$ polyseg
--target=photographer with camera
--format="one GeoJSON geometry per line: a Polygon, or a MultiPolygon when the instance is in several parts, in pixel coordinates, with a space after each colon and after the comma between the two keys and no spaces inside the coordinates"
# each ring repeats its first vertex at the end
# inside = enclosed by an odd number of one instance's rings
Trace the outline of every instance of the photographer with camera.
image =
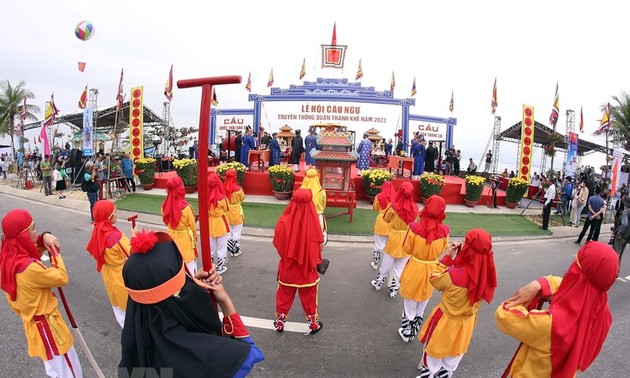
{"type": "Polygon", "coordinates": [[[91,162],[87,162],[85,166],[85,172],[83,180],[82,188],[87,194],[88,199],[90,203],[90,212],[91,220],[94,220],[92,213],[94,205],[98,199],[99,186],[96,181],[98,176],[98,167],[91,162]]]}

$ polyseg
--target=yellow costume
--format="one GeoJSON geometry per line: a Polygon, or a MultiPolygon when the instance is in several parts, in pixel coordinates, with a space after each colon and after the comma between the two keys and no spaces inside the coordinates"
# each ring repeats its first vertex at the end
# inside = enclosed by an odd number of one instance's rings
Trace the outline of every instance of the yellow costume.
{"type": "Polygon", "coordinates": [[[68,352],[73,344],[74,340],[60,313],[57,308],[57,300],[52,291],[52,287],[62,287],[68,283],[68,277],[63,258],[59,255],[53,259],[52,267],[48,268],[39,261],[34,261],[22,272],[15,275],[16,279],[17,295],[15,301],[11,301],[7,293],[7,300],[11,308],[22,320],[25,333],[28,344],[28,354],[32,357],[40,357],[43,361],[51,360],[54,355],[62,355],[68,352]],[[45,337],[49,342],[44,342],[45,337]]]}
{"type": "Polygon", "coordinates": [[[126,311],[128,295],[123,282],[122,271],[125,263],[130,253],[130,240],[122,233],[120,239],[111,246],[105,248],[104,259],[104,263],[101,269],[101,274],[108,297],[113,307],[119,307],[122,311],[126,311]]]}
{"type": "Polygon", "coordinates": [[[432,272],[436,269],[438,263],[437,259],[441,253],[445,250],[448,243],[448,237],[434,240],[427,246],[426,239],[412,232],[407,232],[403,245],[403,249],[406,254],[411,255],[411,258],[406,265],[401,275],[400,282],[401,280],[400,295],[406,299],[411,299],[419,302],[429,300],[433,292],[434,288],[429,283],[432,272]]]}
{"type": "MultiPolygon", "coordinates": [[[[515,378],[538,377],[550,377],[552,369],[551,356],[551,340],[552,316],[548,310],[533,310],[529,311],[521,305],[508,309],[504,303],[499,306],[494,314],[499,330],[522,342],[516,354],[511,366],[509,377],[515,378]]],[[[551,294],[555,294],[563,278],[554,276],[548,276],[543,278],[548,284],[551,294]]]]}
{"type": "Polygon", "coordinates": [[[385,208],[381,208],[380,203],[378,197],[374,199],[373,206],[373,210],[378,212],[373,229],[373,233],[377,235],[388,236],[390,231],[390,224],[384,220],[384,215],[386,211],[390,208],[391,202],[385,208]]]}
{"type": "Polygon", "coordinates": [[[182,210],[182,214],[176,229],[172,229],[167,223],[167,232],[172,238],[176,244],[180,252],[185,263],[188,263],[194,260],[197,256],[197,240],[196,221],[194,212],[192,206],[188,205],[182,210]]]}
{"type": "Polygon", "coordinates": [[[324,213],[326,206],[327,201],[326,192],[321,186],[319,179],[319,172],[314,168],[308,168],[305,174],[304,180],[302,181],[301,188],[305,188],[311,190],[312,194],[312,199],[315,206],[322,229],[324,232],[324,236],[325,242],[327,241],[326,226],[325,218],[324,213]]]}
{"type": "Polygon", "coordinates": [[[383,217],[384,221],[390,225],[390,230],[385,248],[385,252],[389,255],[395,258],[404,258],[408,257],[402,247],[405,236],[409,228],[408,224],[398,216],[398,215],[390,206],[389,209],[385,212],[383,217]]]}
{"type": "Polygon", "coordinates": [[[216,206],[209,205],[208,213],[209,219],[209,231],[211,238],[218,238],[227,235],[229,228],[229,224],[228,219],[226,214],[230,211],[230,206],[228,202],[227,197],[218,201],[216,206]]]}
{"type": "Polygon", "coordinates": [[[232,193],[229,199],[229,210],[227,214],[228,221],[230,225],[236,225],[244,223],[244,215],[241,203],[245,200],[245,195],[242,188],[237,191],[232,193]]]}

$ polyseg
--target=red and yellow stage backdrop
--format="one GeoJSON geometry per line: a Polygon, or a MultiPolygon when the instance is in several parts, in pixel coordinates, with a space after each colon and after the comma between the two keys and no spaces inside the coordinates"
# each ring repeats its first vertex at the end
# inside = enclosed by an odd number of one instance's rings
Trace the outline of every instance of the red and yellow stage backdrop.
{"type": "Polygon", "coordinates": [[[534,132],[534,106],[523,105],[522,123],[521,142],[521,146],[518,177],[529,182],[533,154],[534,132]]]}
{"type": "Polygon", "coordinates": [[[130,156],[133,161],[143,157],[143,86],[131,88],[130,115],[130,156]]]}

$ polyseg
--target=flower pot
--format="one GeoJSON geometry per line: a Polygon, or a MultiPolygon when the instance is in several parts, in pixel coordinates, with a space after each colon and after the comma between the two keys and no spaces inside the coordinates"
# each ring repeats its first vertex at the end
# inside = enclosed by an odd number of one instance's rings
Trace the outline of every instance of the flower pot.
{"type": "Polygon", "coordinates": [[[196,184],[191,186],[184,186],[185,192],[187,194],[191,194],[195,192],[196,192],[197,188],[196,184]]]}
{"type": "Polygon", "coordinates": [[[514,202],[510,202],[506,201],[506,207],[512,209],[516,208],[517,207],[518,203],[514,202]]]}
{"type": "Polygon", "coordinates": [[[465,205],[468,207],[475,207],[478,202],[479,201],[472,201],[465,199],[464,202],[465,200],[465,205]]]}
{"type": "Polygon", "coordinates": [[[151,184],[142,184],[143,189],[149,191],[147,190],[151,190],[154,186],[154,183],[149,183],[151,184]]]}
{"type": "Polygon", "coordinates": [[[292,195],[292,191],[282,192],[277,191],[273,191],[274,194],[277,199],[282,200],[286,200],[290,199],[292,195]]]}

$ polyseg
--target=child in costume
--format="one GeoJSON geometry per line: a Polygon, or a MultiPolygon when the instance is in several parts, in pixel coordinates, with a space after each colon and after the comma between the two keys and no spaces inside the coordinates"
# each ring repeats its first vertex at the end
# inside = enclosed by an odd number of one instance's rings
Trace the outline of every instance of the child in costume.
{"type": "Polygon", "coordinates": [[[42,358],[47,376],[65,378],[82,378],[82,371],[79,359],[73,346],[74,340],[57,307],[57,299],[51,288],[65,286],[68,282],[68,276],[63,259],[59,252],[59,243],[56,237],[46,231],[37,237],[34,221],[28,211],[21,209],[15,209],[8,212],[2,220],[2,229],[3,233],[0,254],[0,287],[6,294],[6,298],[10,308],[21,318],[28,346],[28,356],[42,358]],[[51,258],[51,268],[46,267],[41,261],[42,252],[47,249],[51,258]]]}
{"type": "Polygon", "coordinates": [[[403,242],[406,234],[409,228],[409,224],[416,220],[418,213],[418,206],[413,199],[413,188],[410,182],[404,182],[399,189],[395,199],[391,206],[384,214],[384,221],[390,224],[390,231],[385,248],[386,253],[383,257],[379,271],[376,278],[370,282],[376,290],[379,291],[393,268],[393,281],[390,287],[390,298],[396,297],[400,286],[399,280],[403,269],[409,257],[403,250],[403,242]]]}
{"type": "Polygon", "coordinates": [[[390,206],[395,197],[396,192],[391,181],[385,181],[382,186],[381,191],[374,200],[373,205],[373,210],[378,212],[373,229],[374,235],[374,248],[371,265],[373,269],[378,269],[378,265],[380,261],[382,252],[386,245],[388,236],[390,231],[390,224],[384,221],[383,216],[390,206]]]}
{"type": "Polygon", "coordinates": [[[197,258],[198,254],[197,245],[197,239],[196,216],[192,207],[185,199],[185,190],[182,180],[178,175],[168,180],[167,185],[167,196],[162,205],[161,209],[164,223],[167,229],[167,233],[173,238],[190,272],[194,275],[197,270],[197,258]]]}
{"type": "Polygon", "coordinates": [[[326,222],[324,215],[324,210],[325,212],[327,198],[325,189],[321,187],[319,173],[316,168],[307,168],[304,179],[300,187],[308,189],[312,192],[312,199],[316,209],[320,225],[322,229],[324,237],[324,244],[326,244],[328,239],[327,237],[326,222]]]}
{"type": "Polygon", "coordinates": [[[439,262],[436,269],[431,275],[430,282],[437,290],[442,292],[441,301],[433,310],[421,329],[419,337],[424,347],[419,378],[435,377],[440,378],[452,377],[468,348],[477,320],[477,314],[482,301],[490,302],[493,297],[497,282],[490,235],[482,229],[472,229],[466,235],[464,244],[452,243],[446,250],[446,254],[439,262]]]}
{"type": "Polygon", "coordinates": [[[117,321],[122,328],[124,326],[127,297],[122,277],[122,269],[129,255],[130,248],[129,239],[114,225],[117,219],[116,208],[113,202],[106,200],[100,200],[95,203],[93,210],[93,229],[91,237],[86,247],[87,250],[90,254],[97,262],[96,269],[101,274],[106,291],[111,304],[117,321]]]}
{"type": "Polygon", "coordinates": [[[319,331],[323,326],[318,317],[318,290],[319,274],[316,266],[322,262],[321,252],[323,244],[323,235],[312,199],[312,194],[309,190],[300,188],[294,192],[291,201],[277,222],[274,234],[273,243],[280,257],[277,276],[278,284],[276,296],[276,318],[274,322],[275,331],[282,333],[290,309],[294,301],[296,292],[299,292],[300,300],[307,319],[309,330],[307,334],[313,334],[319,331]]]}
{"type": "Polygon", "coordinates": [[[429,197],[420,213],[420,221],[410,224],[403,246],[405,251],[410,257],[401,275],[400,295],[404,298],[403,305],[402,321],[398,333],[405,342],[411,341],[421,327],[426,306],[433,293],[433,287],[430,283],[430,278],[438,263],[437,259],[446,248],[448,243],[449,227],[441,223],[446,217],[445,213],[446,207],[445,201],[441,196],[434,195],[429,197]]]}
{"type": "Polygon", "coordinates": [[[228,199],[226,198],[223,186],[219,177],[215,172],[208,175],[207,191],[208,189],[208,206],[209,228],[210,241],[212,256],[217,262],[217,271],[220,275],[227,271],[227,242],[230,229],[227,214],[230,210],[228,199]]]}
{"type": "Polygon", "coordinates": [[[241,204],[245,198],[244,190],[238,185],[236,172],[234,169],[230,169],[225,173],[224,191],[229,203],[229,211],[227,214],[230,230],[228,235],[227,248],[231,256],[236,257],[241,254],[240,241],[244,220],[244,214],[241,204]]]}
{"type": "Polygon", "coordinates": [[[609,309],[607,292],[615,282],[619,264],[617,256],[613,249],[604,243],[589,241],[580,249],[574,261],[562,278],[553,276],[542,277],[521,288],[510,298],[498,307],[494,315],[498,329],[522,342],[502,377],[550,377],[554,378],[575,377],[579,371],[585,372],[600,352],[612,324],[612,316],[609,309]],[[537,305],[542,305],[543,300],[551,303],[548,309],[536,309],[537,305]]]}

